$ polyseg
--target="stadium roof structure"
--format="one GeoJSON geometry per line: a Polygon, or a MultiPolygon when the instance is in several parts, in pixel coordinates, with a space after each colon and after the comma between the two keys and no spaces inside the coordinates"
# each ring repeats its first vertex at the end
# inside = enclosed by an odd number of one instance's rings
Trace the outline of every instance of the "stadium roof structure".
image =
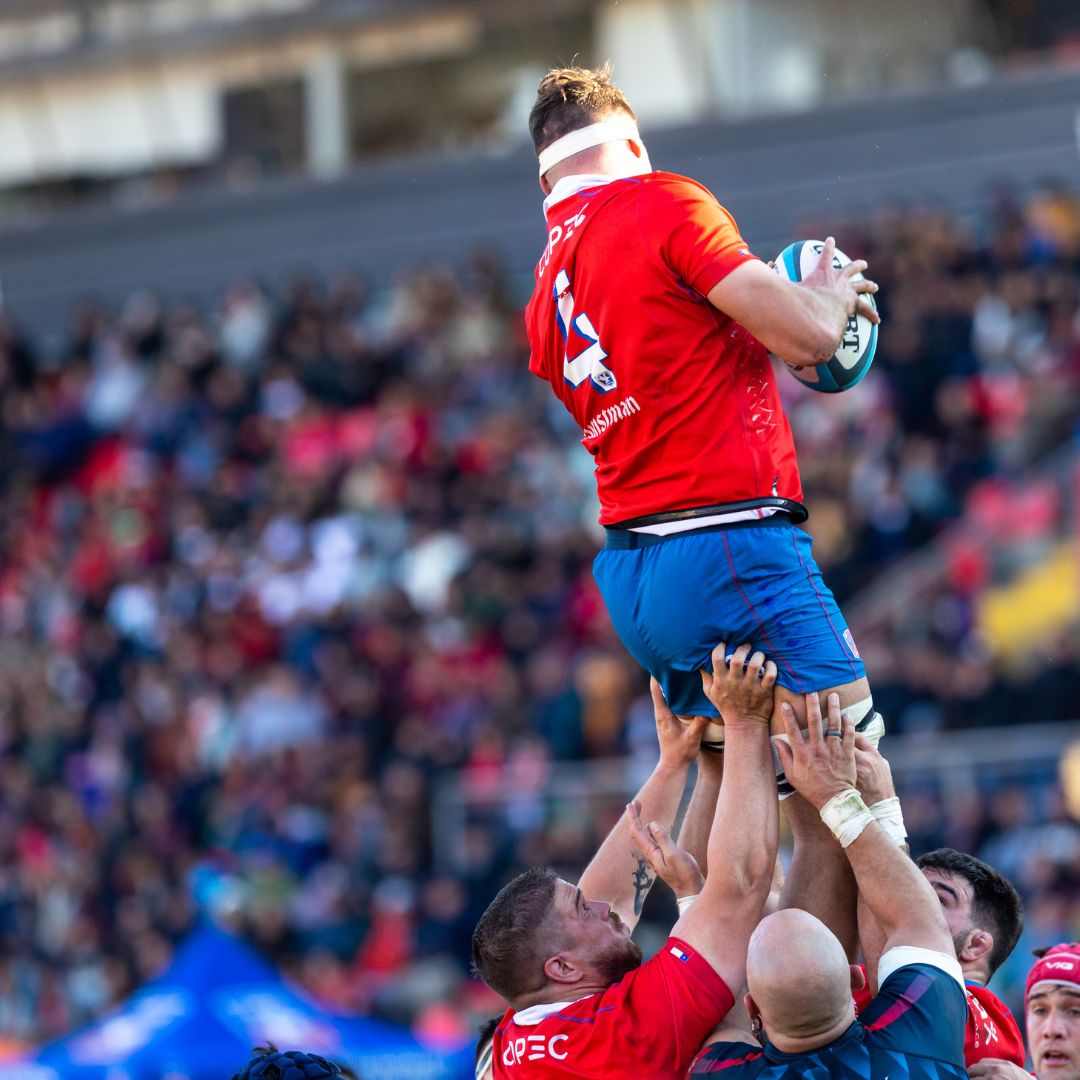
{"type": "Polygon", "coordinates": [[[165,19],[154,17],[159,0],[128,0],[120,5],[102,0],[0,0],[0,20],[9,25],[36,21],[43,26],[34,37],[35,47],[21,52],[9,43],[0,66],[0,85],[26,76],[108,68],[120,61],[159,60],[169,55],[198,54],[248,42],[271,43],[301,34],[332,34],[343,29],[388,19],[400,20],[454,6],[443,0],[294,0],[289,4],[260,4],[252,0],[250,12],[242,17],[218,17],[213,4],[191,5],[182,18],[175,18],[176,7],[172,4],[165,19]],[[118,7],[127,13],[124,18],[117,18],[118,7]]]}
{"type": "Polygon", "coordinates": [[[210,925],[202,925],[182,943],[167,971],[97,1022],[41,1049],[30,1063],[4,1065],[4,1080],[152,1080],[173,1072],[198,1080],[220,1080],[238,1070],[250,1056],[252,1046],[272,1042],[284,1049],[303,1049],[351,1066],[363,1076],[377,1076],[385,1080],[462,1080],[473,1075],[471,1044],[448,1052],[423,1046],[410,1033],[379,1021],[337,1017],[326,1012],[285,983],[277,971],[242,940],[210,925]]]}
{"type": "MultiPolygon", "coordinates": [[[[114,305],[141,287],[210,304],[233,282],[253,277],[276,286],[301,269],[327,276],[358,271],[377,289],[410,267],[442,261],[458,263],[479,247],[500,252],[513,273],[531,289],[533,266],[544,236],[534,157],[524,137],[515,145],[367,164],[332,182],[287,178],[245,192],[205,191],[131,211],[95,206],[8,225],[0,223],[0,281],[4,306],[26,327],[51,332],[65,325],[74,298],[93,297],[114,305]]],[[[858,215],[898,197],[902,203],[942,206],[972,221],[1003,176],[1019,193],[1031,192],[1046,178],[1061,178],[1071,190],[1077,187],[1076,101],[1080,98],[1080,74],[1002,79],[980,87],[900,95],[869,108],[848,103],[806,112],[644,131],[653,161],[672,171],[689,173],[711,188],[734,213],[754,251],[766,258],[792,240],[802,222],[858,215]]]]}

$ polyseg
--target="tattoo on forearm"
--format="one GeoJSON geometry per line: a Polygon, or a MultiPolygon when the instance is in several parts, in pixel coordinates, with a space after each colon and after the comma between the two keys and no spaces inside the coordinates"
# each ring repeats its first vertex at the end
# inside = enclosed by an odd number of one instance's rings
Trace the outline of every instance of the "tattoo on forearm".
{"type": "Polygon", "coordinates": [[[635,890],[634,905],[634,916],[640,915],[645,899],[654,879],[648,868],[646,861],[640,855],[636,857],[636,867],[633,876],[635,890]]]}

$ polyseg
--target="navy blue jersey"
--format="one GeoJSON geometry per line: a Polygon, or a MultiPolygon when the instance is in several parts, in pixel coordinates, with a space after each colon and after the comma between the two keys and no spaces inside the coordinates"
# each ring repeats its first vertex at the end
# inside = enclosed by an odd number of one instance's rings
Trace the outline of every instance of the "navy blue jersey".
{"type": "Polygon", "coordinates": [[[967,1004],[964,991],[957,979],[930,965],[914,964],[900,968],[888,977],[872,1002],[843,1034],[827,1046],[806,1053],[786,1054],[767,1043],[763,1048],[745,1042],[712,1044],[699,1056],[691,1070],[692,1075],[722,1074],[724,1080],[793,1080],[797,1078],[863,1080],[967,1080],[964,1051],[967,1004]]]}

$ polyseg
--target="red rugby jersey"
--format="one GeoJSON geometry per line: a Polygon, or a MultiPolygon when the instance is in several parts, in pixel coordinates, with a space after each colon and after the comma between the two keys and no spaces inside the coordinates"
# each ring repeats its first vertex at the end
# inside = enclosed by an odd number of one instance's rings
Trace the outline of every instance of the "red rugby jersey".
{"type": "Polygon", "coordinates": [[[777,496],[798,501],[802,495],[792,439],[766,349],[747,330],[708,303],[706,294],[736,267],[754,259],[730,215],[704,187],[685,177],[658,172],[585,187],[548,207],[549,242],[536,268],[536,286],[526,312],[531,372],[548,381],[583,430],[582,443],[594,456],[603,525],[656,513],[777,496]]]}
{"type": "MultiPolygon", "coordinates": [[[[986,1058],[1007,1060],[1022,1068],[1025,1064],[1026,1052],[1018,1025],[1010,1009],[986,986],[965,980],[968,1009],[968,1016],[965,1033],[965,1062],[968,1067],[986,1058]]],[[[856,1014],[860,1013],[872,999],[867,988],[853,993],[856,1014]]]]}
{"type": "Polygon", "coordinates": [[[542,1080],[571,1077],[587,1080],[614,1080],[632,1076],[636,1080],[681,1080],[710,1032],[735,1003],[731,991],[708,963],[681,939],[669,938],[660,952],[605,991],[572,1002],[533,1007],[519,1013],[509,1010],[493,1034],[493,1063],[495,1080],[542,1080]]]}

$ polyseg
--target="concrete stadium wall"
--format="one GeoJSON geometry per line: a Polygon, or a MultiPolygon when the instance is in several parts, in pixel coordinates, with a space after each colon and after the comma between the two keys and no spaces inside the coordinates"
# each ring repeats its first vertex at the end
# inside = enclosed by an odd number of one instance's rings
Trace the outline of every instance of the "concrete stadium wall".
{"type": "MultiPolygon", "coordinates": [[[[363,168],[336,182],[301,180],[272,183],[246,194],[194,192],[167,204],[141,210],[83,209],[34,223],[0,227],[0,286],[6,308],[25,324],[44,330],[60,330],[75,299],[91,294],[113,302],[145,284],[169,295],[206,300],[239,276],[254,275],[275,284],[302,267],[330,275],[351,268],[379,283],[420,262],[464,260],[478,245],[498,249],[524,281],[545,239],[533,158],[525,146],[501,153],[479,152],[454,159],[425,158],[363,168]]],[[[735,215],[754,250],[768,258],[791,239],[794,226],[809,215],[835,217],[863,211],[889,199],[940,202],[967,216],[976,214],[992,184],[1005,181],[1024,191],[1051,177],[1080,189],[1077,143],[1080,74],[1005,80],[971,89],[899,97],[865,106],[839,106],[807,113],[645,132],[655,166],[691,175],[709,185],[735,215]]]]}

